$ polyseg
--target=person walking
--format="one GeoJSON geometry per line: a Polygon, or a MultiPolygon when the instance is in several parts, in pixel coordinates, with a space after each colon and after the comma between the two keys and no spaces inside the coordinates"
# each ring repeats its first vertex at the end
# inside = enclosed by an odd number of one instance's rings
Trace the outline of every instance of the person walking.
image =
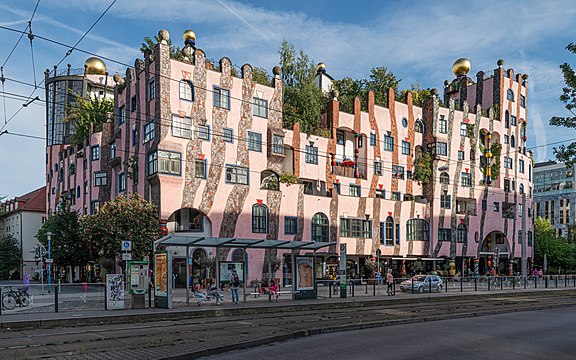
{"type": "Polygon", "coordinates": [[[392,271],[391,269],[388,269],[386,277],[387,288],[387,292],[388,296],[394,296],[393,289],[393,284],[394,280],[393,276],[392,271]]]}
{"type": "Polygon", "coordinates": [[[232,270],[232,273],[230,281],[230,286],[232,297],[232,303],[234,304],[238,304],[239,298],[239,292],[240,280],[236,270],[234,270],[236,269],[232,270]]]}

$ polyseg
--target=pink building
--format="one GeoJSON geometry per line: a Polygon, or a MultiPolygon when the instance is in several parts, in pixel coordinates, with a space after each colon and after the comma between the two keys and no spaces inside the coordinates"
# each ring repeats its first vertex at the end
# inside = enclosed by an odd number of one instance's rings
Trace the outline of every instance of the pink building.
{"type": "MultiPolygon", "coordinates": [[[[518,271],[523,245],[529,257],[532,253],[532,161],[525,148],[527,79],[499,66],[488,78],[480,71],[475,82],[466,75],[470,64],[459,60],[454,66],[455,80],[446,84],[442,106],[436,90],[431,100],[416,107],[410,95],[400,101],[391,89],[386,107],[375,105],[373,93],[368,95],[368,112],[362,111],[357,98],[352,114],[340,112],[337,97],[330,101],[321,122],[326,131],[323,136],[301,133],[297,124],[291,129],[283,129],[281,69],[275,66],[270,86],[258,84],[252,80],[252,66],[245,64],[237,75],[228,57],[215,66],[195,44],[195,35],[189,31],[185,33],[184,61],[171,59],[167,31],[162,30],[154,53],[148,53],[127,70],[125,77],[114,76],[114,120],[92,135],[81,156],[71,154],[64,145],[57,150],[48,150],[49,171],[57,162],[73,180],[57,189],[47,205],[53,209],[60,194],[67,194],[88,180],[73,208],[86,213],[96,209],[100,203],[121,194],[137,193],[156,204],[168,232],[185,232],[200,236],[347,243],[348,274],[368,276],[378,249],[383,262],[401,274],[411,270],[447,270],[449,264],[465,270],[484,272],[496,264],[500,272],[518,271]],[[429,181],[416,182],[417,160],[424,153],[431,154],[429,181]],[[86,163],[82,176],[66,172],[69,162],[86,163]],[[493,153],[498,154],[495,143],[503,145],[498,167],[493,153]],[[98,145],[99,159],[89,157],[98,145]],[[297,184],[286,183],[292,174],[297,184]]],[[[332,246],[317,254],[317,278],[336,274],[339,247],[332,246]]],[[[265,250],[252,249],[248,251],[249,279],[258,279],[265,270],[265,250]]],[[[290,258],[279,249],[275,255],[283,262],[276,276],[288,278],[290,258]]],[[[191,249],[193,259],[214,257],[213,249],[191,249]]],[[[222,259],[243,259],[242,252],[234,249],[222,254],[222,259]]],[[[330,78],[321,65],[318,76],[323,89],[330,78]]],[[[193,275],[202,276],[197,268],[193,275]]]]}

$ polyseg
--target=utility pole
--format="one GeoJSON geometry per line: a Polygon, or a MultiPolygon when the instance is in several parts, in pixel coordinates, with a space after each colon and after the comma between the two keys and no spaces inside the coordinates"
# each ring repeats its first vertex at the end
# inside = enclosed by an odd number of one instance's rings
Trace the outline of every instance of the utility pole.
{"type": "Polygon", "coordinates": [[[527,275],[527,250],[526,227],[526,215],[525,211],[526,207],[526,195],[525,191],[522,195],[522,214],[521,212],[522,217],[521,238],[521,268],[522,278],[526,279],[527,275]]]}

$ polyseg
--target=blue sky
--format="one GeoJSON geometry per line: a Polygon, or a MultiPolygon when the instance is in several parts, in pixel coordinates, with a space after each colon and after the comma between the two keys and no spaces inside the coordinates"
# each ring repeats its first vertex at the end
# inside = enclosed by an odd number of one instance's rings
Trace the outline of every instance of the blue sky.
{"type": "MultiPolygon", "coordinates": [[[[272,1],[258,0],[241,2],[224,0],[201,1],[189,0],[136,1],[118,0],[108,13],[81,43],[80,48],[130,64],[140,55],[138,48],[144,36],[156,34],[162,28],[168,29],[175,44],[180,44],[182,31],[190,27],[197,33],[197,46],[215,60],[227,55],[236,65],[248,63],[270,70],[278,61],[278,49],[283,38],[310,55],[316,61],[325,62],[332,77],[366,77],[372,67],[386,66],[402,80],[401,89],[419,82],[422,87],[441,88],[445,79],[452,79],[451,66],[455,59],[465,56],[472,61],[472,76],[480,70],[493,71],[499,58],[505,59],[505,67],[529,74],[529,110],[528,145],[534,147],[537,160],[553,158],[551,143],[576,137],[575,131],[550,127],[547,122],[552,115],[570,115],[558,100],[564,82],[558,65],[565,62],[576,64],[576,57],[564,50],[567,43],[576,42],[576,7],[572,1],[509,1],[495,0],[473,1],[272,1]]],[[[12,197],[44,185],[44,141],[4,135],[0,137],[0,193],[12,197]]],[[[41,0],[32,25],[33,33],[73,45],[112,0],[41,0]]],[[[12,132],[44,136],[45,111],[42,102],[23,109],[5,128],[12,132]]],[[[0,6],[0,25],[24,30],[37,0],[3,0],[0,6]]],[[[5,77],[34,83],[29,40],[25,37],[4,68],[5,77]]],[[[68,49],[36,39],[34,45],[36,76],[41,81],[44,69],[50,68],[64,57],[68,49]]],[[[4,62],[19,35],[0,28],[0,64],[4,62]]],[[[28,95],[33,88],[6,80],[5,91],[28,95]]],[[[74,52],[62,62],[80,68],[87,56],[78,52],[74,52]]],[[[6,99],[6,111],[8,118],[21,107],[22,101],[6,99]]],[[[107,62],[109,70],[126,73],[121,65],[107,62]]],[[[4,123],[4,106],[0,100],[0,123],[4,123]]],[[[44,100],[44,92],[40,89],[37,94],[44,100]]]]}

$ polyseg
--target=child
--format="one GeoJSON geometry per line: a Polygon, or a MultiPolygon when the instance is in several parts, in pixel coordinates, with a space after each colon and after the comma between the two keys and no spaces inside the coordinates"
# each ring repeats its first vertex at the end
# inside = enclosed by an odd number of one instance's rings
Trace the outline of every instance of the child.
{"type": "Polygon", "coordinates": [[[269,290],[272,295],[272,297],[273,301],[278,302],[279,294],[279,286],[280,285],[276,284],[275,280],[272,280],[271,283],[269,290]]]}

